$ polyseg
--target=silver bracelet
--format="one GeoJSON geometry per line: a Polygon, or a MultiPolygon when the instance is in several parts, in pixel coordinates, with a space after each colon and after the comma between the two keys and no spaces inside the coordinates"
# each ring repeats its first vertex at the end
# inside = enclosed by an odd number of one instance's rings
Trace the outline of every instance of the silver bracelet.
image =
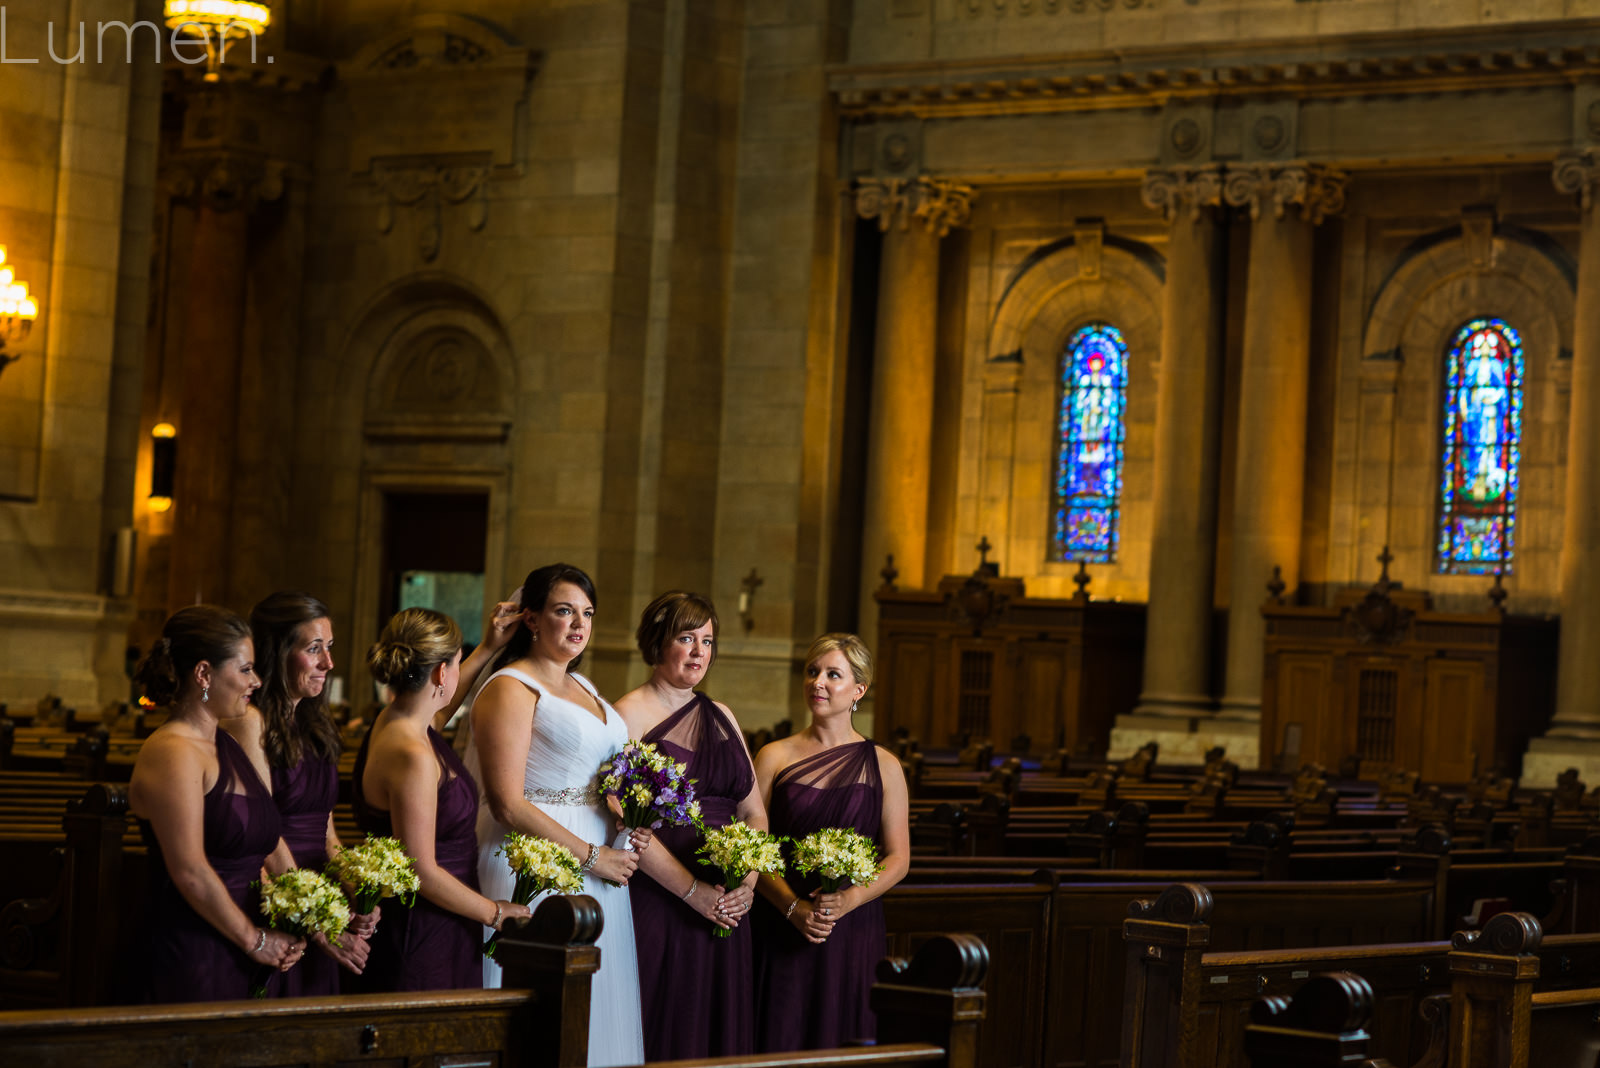
{"type": "Polygon", "coordinates": [[[698,879],[692,878],[691,885],[687,891],[681,897],[682,902],[687,902],[694,894],[698,886],[698,879]]]}
{"type": "Polygon", "coordinates": [[[790,918],[800,902],[801,899],[797,896],[791,902],[785,912],[785,918],[786,920],[790,918]]]}
{"type": "Polygon", "coordinates": [[[588,843],[589,847],[589,853],[586,860],[580,865],[580,870],[586,872],[592,869],[598,857],[599,847],[596,843],[588,843]]]}
{"type": "Polygon", "coordinates": [[[259,953],[265,947],[266,941],[266,933],[265,929],[258,927],[258,941],[250,953],[259,953]]]}

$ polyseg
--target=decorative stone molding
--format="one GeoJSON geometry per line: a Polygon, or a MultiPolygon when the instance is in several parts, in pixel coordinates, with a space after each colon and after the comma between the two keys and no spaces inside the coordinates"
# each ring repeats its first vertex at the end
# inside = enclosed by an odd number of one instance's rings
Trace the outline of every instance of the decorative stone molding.
{"type": "Polygon", "coordinates": [[[925,177],[915,179],[883,178],[863,178],[857,181],[855,200],[858,215],[865,219],[877,219],[880,229],[885,232],[895,225],[906,231],[914,218],[936,236],[943,238],[952,228],[965,225],[969,218],[974,192],[971,186],[925,177]]]}
{"type": "Polygon", "coordinates": [[[1091,280],[1100,278],[1102,271],[1105,229],[1103,219],[1079,219],[1074,231],[1074,242],[1078,259],[1078,276],[1083,279],[1091,280]]]}
{"type": "Polygon", "coordinates": [[[1464,208],[1461,213],[1462,239],[1474,271],[1481,274],[1494,266],[1496,255],[1494,240],[1496,216],[1493,206],[1478,205],[1464,208]]]}
{"type": "Polygon", "coordinates": [[[1329,215],[1336,214],[1343,210],[1348,175],[1316,164],[1295,163],[1286,165],[1262,163],[1229,168],[1224,183],[1224,196],[1229,205],[1249,207],[1252,220],[1260,218],[1263,205],[1270,205],[1274,219],[1282,219],[1290,205],[1299,206],[1301,218],[1317,226],[1329,215]]]}
{"type": "MultiPolygon", "coordinates": [[[[1054,15],[1066,10],[1076,14],[1110,12],[1115,8],[1133,9],[1157,7],[1159,0],[964,0],[963,5],[968,15],[973,18],[988,16],[997,18],[1009,15],[1025,17],[1035,13],[1054,15]]],[[[1200,0],[1187,0],[1190,5],[1196,4],[1200,0]]]]}
{"type": "Polygon", "coordinates": [[[473,232],[482,231],[487,219],[487,198],[486,181],[491,170],[488,165],[448,165],[428,164],[405,166],[379,161],[373,165],[373,180],[384,197],[378,216],[378,228],[381,233],[388,234],[393,226],[395,205],[414,207],[424,215],[417,236],[419,256],[426,262],[432,262],[437,256],[442,239],[444,203],[456,204],[471,201],[467,208],[467,224],[473,232]]]}
{"type": "Polygon", "coordinates": [[[283,194],[287,164],[248,153],[222,151],[181,155],[169,163],[163,179],[168,195],[176,199],[197,202],[215,211],[250,210],[261,201],[275,201],[283,194]]]}
{"type": "Polygon", "coordinates": [[[1161,212],[1169,222],[1175,219],[1180,211],[1188,210],[1191,219],[1198,219],[1203,208],[1221,205],[1223,181],[1221,165],[1211,164],[1206,166],[1153,169],[1146,172],[1141,188],[1141,197],[1145,205],[1161,212]]]}
{"type": "Polygon", "coordinates": [[[1591,208],[1595,186],[1600,176],[1600,159],[1597,159],[1595,150],[1587,150],[1563,153],[1555,160],[1552,178],[1557,191],[1566,194],[1579,193],[1582,210],[1587,211],[1591,208]]]}

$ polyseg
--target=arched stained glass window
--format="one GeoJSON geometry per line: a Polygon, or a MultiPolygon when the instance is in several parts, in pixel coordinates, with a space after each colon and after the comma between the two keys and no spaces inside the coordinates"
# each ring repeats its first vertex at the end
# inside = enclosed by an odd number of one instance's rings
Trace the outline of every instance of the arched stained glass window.
{"type": "Polygon", "coordinates": [[[1128,350],[1119,330],[1105,322],[1093,322],[1073,332],[1061,356],[1052,491],[1050,559],[1057,561],[1109,562],[1115,558],[1119,534],[1118,514],[1122,483],[1128,350]]]}
{"type": "Polygon", "coordinates": [[[1514,549],[1523,401],[1523,350],[1518,332],[1501,319],[1479,318],[1467,322],[1456,332],[1446,355],[1442,466],[1436,570],[1443,574],[1484,574],[1511,570],[1514,549]]]}

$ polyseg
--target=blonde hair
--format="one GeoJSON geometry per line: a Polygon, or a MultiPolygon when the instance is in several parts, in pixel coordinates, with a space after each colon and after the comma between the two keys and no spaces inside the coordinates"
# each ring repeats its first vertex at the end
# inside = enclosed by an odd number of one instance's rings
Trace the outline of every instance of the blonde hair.
{"type": "Polygon", "coordinates": [[[858,635],[840,632],[822,634],[813,641],[806,655],[805,664],[809,665],[833,650],[840,652],[850,666],[855,683],[870,687],[873,677],[873,657],[863,641],[858,635]]]}
{"type": "Polygon", "coordinates": [[[410,693],[421,689],[434,667],[450,661],[462,648],[462,633],[455,621],[445,614],[427,608],[413,607],[401,611],[391,618],[379,639],[369,650],[366,663],[376,681],[389,685],[396,693],[410,693]]]}

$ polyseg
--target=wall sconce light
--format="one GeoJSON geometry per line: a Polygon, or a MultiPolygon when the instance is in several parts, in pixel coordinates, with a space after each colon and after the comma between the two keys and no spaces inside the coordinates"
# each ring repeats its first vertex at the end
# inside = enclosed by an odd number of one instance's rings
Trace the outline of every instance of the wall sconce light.
{"type": "Polygon", "coordinates": [[[10,363],[21,357],[5,352],[8,343],[19,343],[27,336],[38,313],[37,303],[29,296],[26,283],[16,282],[13,268],[7,263],[6,248],[0,244],[0,373],[10,363]]]}
{"type": "Polygon", "coordinates": [[[748,632],[753,629],[754,623],[752,612],[752,603],[755,592],[765,582],[758,574],[757,569],[753,566],[748,574],[740,580],[740,591],[738,599],[738,611],[744,631],[748,632]]]}
{"type": "Polygon", "coordinates": [[[255,39],[271,24],[271,9],[269,3],[244,0],[164,0],[164,21],[171,30],[188,38],[198,38],[206,48],[207,72],[203,79],[208,82],[219,81],[221,63],[225,57],[227,42],[234,40],[255,39]]]}
{"type": "Polygon", "coordinates": [[[156,512],[165,512],[171,509],[173,503],[176,457],[176,429],[171,423],[161,422],[152,428],[152,454],[151,485],[148,501],[149,510],[156,512]]]}

